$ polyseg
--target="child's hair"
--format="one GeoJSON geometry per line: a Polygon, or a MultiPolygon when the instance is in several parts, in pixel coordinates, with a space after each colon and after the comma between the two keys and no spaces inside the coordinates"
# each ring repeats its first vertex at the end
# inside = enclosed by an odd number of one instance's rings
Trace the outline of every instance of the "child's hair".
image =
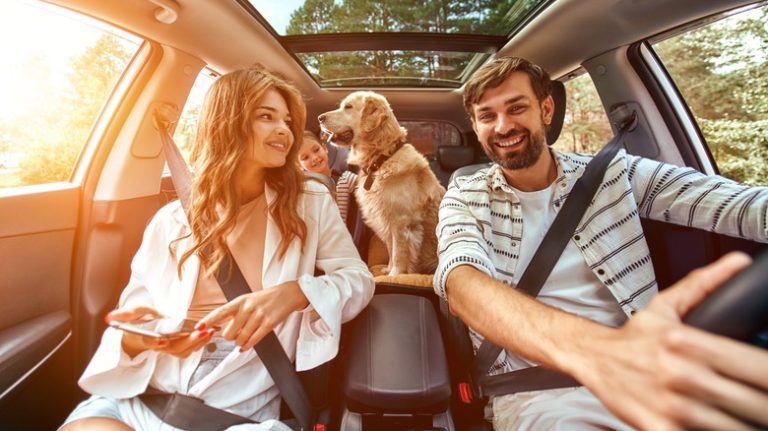
{"type": "Polygon", "coordinates": [[[326,146],[314,132],[308,130],[304,130],[303,135],[303,139],[310,139],[315,141],[319,143],[324,146],[326,146]]]}

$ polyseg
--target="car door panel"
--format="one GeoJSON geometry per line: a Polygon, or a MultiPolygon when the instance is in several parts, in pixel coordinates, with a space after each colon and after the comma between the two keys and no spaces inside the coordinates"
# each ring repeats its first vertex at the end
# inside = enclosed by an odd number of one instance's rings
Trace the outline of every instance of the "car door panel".
{"type": "Polygon", "coordinates": [[[104,328],[103,315],[114,307],[123,288],[127,284],[130,274],[130,263],[141,242],[143,232],[149,220],[165,201],[159,194],[145,197],[115,201],[95,201],[92,205],[92,221],[86,234],[89,238],[84,260],[84,276],[81,288],[73,293],[79,298],[73,302],[77,305],[78,324],[77,339],[77,365],[84,368],[97,346],[104,328]]]}
{"type": "Polygon", "coordinates": [[[49,428],[61,419],[60,414],[37,416],[30,406],[50,404],[56,409],[65,409],[71,406],[58,388],[73,386],[71,367],[71,334],[70,293],[72,257],[81,189],[66,182],[17,189],[0,197],[0,429],[49,428]]]}
{"type": "Polygon", "coordinates": [[[16,325],[33,317],[59,311],[69,312],[69,295],[71,260],[79,201],[79,189],[72,186],[63,186],[57,190],[0,197],[0,270],[0,295],[5,298],[13,298],[13,301],[0,301],[0,334],[16,325]]]}

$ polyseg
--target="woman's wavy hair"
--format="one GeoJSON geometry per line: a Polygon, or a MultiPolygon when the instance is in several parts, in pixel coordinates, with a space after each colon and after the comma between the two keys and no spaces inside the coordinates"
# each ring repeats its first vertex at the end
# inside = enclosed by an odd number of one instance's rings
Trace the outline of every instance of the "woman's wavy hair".
{"type": "Polygon", "coordinates": [[[269,207],[269,213],[277,224],[282,236],[277,255],[282,258],[293,240],[299,238],[303,249],[307,232],[306,224],[297,213],[298,198],[303,188],[303,175],[296,160],[299,147],[296,143],[302,136],[306,119],[306,109],[299,91],[286,81],[258,67],[236,70],[220,77],[207,92],[200,114],[196,135],[192,146],[191,163],[195,172],[191,193],[191,202],[188,215],[191,231],[176,240],[192,236],[194,245],[182,254],[178,266],[179,276],[183,263],[194,254],[198,254],[205,276],[216,275],[222,262],[228,255],[226,236],[234,229],[240,204],[235,182],[235,178],[240,162],[249,150],[255,111],[265,93],[271,89],[277,90],[285,100],[292,120],[290,127],[294,140],[283,166],[267,169],[265,176],[267,186],[275,191],[276,198],[269,207]]]}

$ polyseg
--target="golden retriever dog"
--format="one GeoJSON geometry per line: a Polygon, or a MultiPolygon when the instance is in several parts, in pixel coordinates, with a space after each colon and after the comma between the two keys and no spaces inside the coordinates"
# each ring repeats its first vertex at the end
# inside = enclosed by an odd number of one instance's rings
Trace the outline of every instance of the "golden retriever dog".
{"type": "Polygon", "coordinates": [[[324,113],[318,117],[321,127],[330,134],[333,143],[351,148],[347,162],[361,167],[355,195],[366,223],[386,244],[389,255],[389,263],[384,272],[389,275],[409,273],[433,273],[437,265],[436,240],[435,230],[438,217],[438,208],[445,191],[430,168],[427,159],[410,144],[406,143],[406,131],[399,124],[386,99],[375,92],[357,91],[347,96],[336,110],[324,113]]]}

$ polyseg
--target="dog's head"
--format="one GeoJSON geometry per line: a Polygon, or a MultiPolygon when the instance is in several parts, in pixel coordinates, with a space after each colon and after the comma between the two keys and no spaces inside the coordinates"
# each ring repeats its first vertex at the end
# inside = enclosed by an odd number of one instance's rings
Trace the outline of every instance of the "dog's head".
{"type": "Polygon", "coordinates": [[[384,150],[387,146],[405,141],[405,130],[400,127],[386,99],[377,93],[366,91],[358,91],[352,93],[343,99],[338,109],[321,114],[318,118],[322,129],[331,134],[331,141],[335,144],[343,146],[351,146],[356,152],[364,149],[360,147],[369,147],[373,149],[384,150]]]}

